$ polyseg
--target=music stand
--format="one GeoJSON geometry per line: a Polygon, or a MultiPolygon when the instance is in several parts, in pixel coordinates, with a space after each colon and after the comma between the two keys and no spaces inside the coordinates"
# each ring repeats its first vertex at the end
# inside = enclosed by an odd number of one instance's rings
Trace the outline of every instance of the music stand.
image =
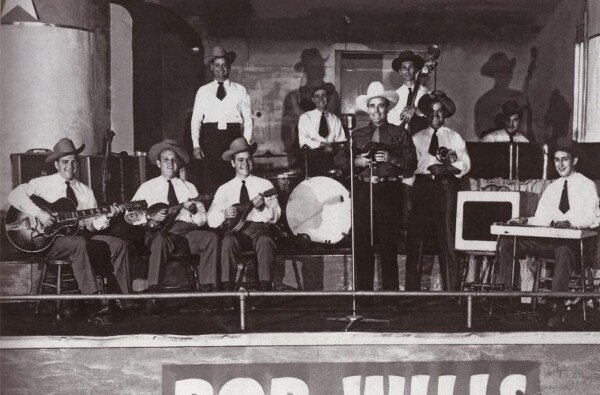
{"type": "MultiPolygon", "coordinates": [[[[355,247],[355,227],[354,181],[354,167],[353,163],[354,159],[353,150],[353,135],[352,131],[355,126],[355,121],[354,114],[346,114],[346,123],[349,133],[350,180],[351,210],[351,221],[352,225],[351,234],[351,259],[352,281],[352,291],[356,291],[356,270],[355,247]]],[[[343,317],[328,317],[327,320],[330,321],[342,322],[349,321],[344,330],[346,333],[353,324],[359,321],[368,322],[389,323],[390,320],[369,318],[362,315],[357,314],[356,303],[356,295],[352,295],[352,308],[351,313],[343,317]]],[[[370,164],[371,172],[371,189],[372,187],[372,167],[370,164]]],[[[371,237],[371,247],[373,247],[373,237],[371,237]]],[[[371,227],[371,236],[373,234],[373,227],[371,227]]],[[[371,211],[373,203],[371,199],[371,211]]],[[[372,188],[371,190],[371,198],[372,200],[372,188]]],[[[371,216],[371,224],[373,222],[371,216]]]]}

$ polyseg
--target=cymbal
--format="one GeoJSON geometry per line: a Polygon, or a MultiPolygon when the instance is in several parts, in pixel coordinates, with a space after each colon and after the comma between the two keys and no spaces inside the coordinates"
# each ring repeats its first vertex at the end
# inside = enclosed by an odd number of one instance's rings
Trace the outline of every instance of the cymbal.
{"type": "Polygon", "coordinates": [[[283,157],[287,157],[287,155],[285,154],[275,154],[268,150],[263,153],[258,155],[254,155],[254,158],[268,158],[283,157]]]}

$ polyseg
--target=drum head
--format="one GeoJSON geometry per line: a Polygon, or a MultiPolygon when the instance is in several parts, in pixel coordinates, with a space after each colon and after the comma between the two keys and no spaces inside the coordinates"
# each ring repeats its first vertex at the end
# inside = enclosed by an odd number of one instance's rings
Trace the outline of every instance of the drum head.
{"type": "Polygon", "coordinates": [[[334,244],[340,242],[351,229],[351,204],[350,195],[347,189],[337,181],[327,177],[314,177],[300,183],[292,192],[288,200],[286,210],[287,221],[291,231],[296,235],[301,234],[307,234],[313,242],[334,244]]]}

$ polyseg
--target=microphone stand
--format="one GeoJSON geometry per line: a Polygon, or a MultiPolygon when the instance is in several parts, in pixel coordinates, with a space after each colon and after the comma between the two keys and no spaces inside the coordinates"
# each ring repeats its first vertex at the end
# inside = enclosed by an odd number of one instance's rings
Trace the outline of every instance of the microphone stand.
{"type": "MultiPolygon", "coordinates": [[[[347,122],[349,134],[348,144],[349,142],[350,171],[351,205],[351,221],[352,225],[351,234],[351,260],[352,282],[352,291],[356,291],[356,269],[355,238],[355,204],[354,200],[355,194],[355,189],[354,184],[355,180],[354,175],[354,162],[353,139],[353,131],[355,124],[354,119],[352,114],[352,121],[347,122]]],[[[372,322],[389,323],[389,320],[368,318],[362,315],[357,314],[356,301],[356,295],[352,295],[352,308],[350,314],[343,317],[328,317],[327,321],[348,322],[344,330],[346,332],[350,329],[353,324],[359,321],[366,322],[372,322]]],[[[373,245],[373,226],[372,184],[372,165],[370,164],[370,170],[371,178],[370,182],[371,206],[371,248],[373,245]]]]}

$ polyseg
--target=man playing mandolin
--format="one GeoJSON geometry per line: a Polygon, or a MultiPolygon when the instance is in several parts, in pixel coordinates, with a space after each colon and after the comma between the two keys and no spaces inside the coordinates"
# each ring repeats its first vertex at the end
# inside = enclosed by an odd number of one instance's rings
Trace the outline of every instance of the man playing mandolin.
{"type": "Polygon", "coordinates": [[[273,184],[268,180],[252,175],[253,165],[253,160],[252,156],[256,150],[257,143],[251,145],[243,138],[238,138],[231,143],[229,149],[223,153],[222,159],[230,162],[236,174],[233,179],[219,187],[208,213],[208,222],[211,227],[220,227],[234,221],[239,224],[244,221],[243,214],[247,214],[246,221],[239,231],[228,232],[222,241],[221,266],[221,278],[224,290],[233,290],[237,266],[236,255],[239,251],[250,250],[256,251],[258,268],[259,283],[260,290],[267,291],[273,289],[273,268],[275,257],[275,245],[269,225],[277,222],[281,214],[281,209],[273,190],[273,184]]]}
{"type": "Polygon", "coordinates": [[[161,266],[166,263],[168,255],[174,253],[199,254],[198,271],[201,287],[200,291],[207,292],[215,289],[217,280],[218,236],[214,232],[199,229],[206,223],[206,211],[203,203],[199,201],[196,186],[179,178],[179,169],[189,162],[189,155],[179,143],[169,138],[151,147],[148,154],[150,161],[155,163],[160,169],[161,175],[145,182],[138,188],[133,200],[145,200],[149,207],[147,213],[127,213],[126,218],[127,222],[136,225],[146,224],[149,228],[146,234],[145,243],[150,250],[148,278],[148,289],[157,288],[161,266]],[[152,209],[157,205],[165,207],[157,211],[152,209]],[[181,210],[171,210],[180,206],[181,210]]]}
{"type": "MultiPolygon", "coordinates": [[[[85,148],[85,144],[77,148],[69,138],[61,138],[54,147],[53,152],[46,158],[45,163],[53,163],[58,173],[33,179],[27,183],[20,185],[10,193],[8,198],[11,205],[24,213],[35,217],[40,224],[47,228],[53,226],[57,219],[54,211],[71,211],[97,208],[97,204],[92,189],[75,178],[79,167],[79,160],[78,155],[85,148]],[[73,203],[71,210],[51,209],[43,209],[33,202],[37,198],[41,198],[52,204],[62,198],[67,198],[73,203]]],[[[81,292],[85,294],[99,293],[100,289],[95,280],[94,273],[90,260],[90,246],[94,252],[97,243],[106,243],[110,249],[110,259],[113,266],[116,279],[122,292],[128,293],[130,289],[129,274],[129,257],[126,243],[119,238],[103,235],[92,235],[91,233],[107,228],[111,218],[119,214],[123,210],[118,205],[111,205],[107,213],[78,221],[79,231],[78,235],[57,237],[46,252],[46,256],[51,259],[59,259],[69,261],[81,292]]]]}

